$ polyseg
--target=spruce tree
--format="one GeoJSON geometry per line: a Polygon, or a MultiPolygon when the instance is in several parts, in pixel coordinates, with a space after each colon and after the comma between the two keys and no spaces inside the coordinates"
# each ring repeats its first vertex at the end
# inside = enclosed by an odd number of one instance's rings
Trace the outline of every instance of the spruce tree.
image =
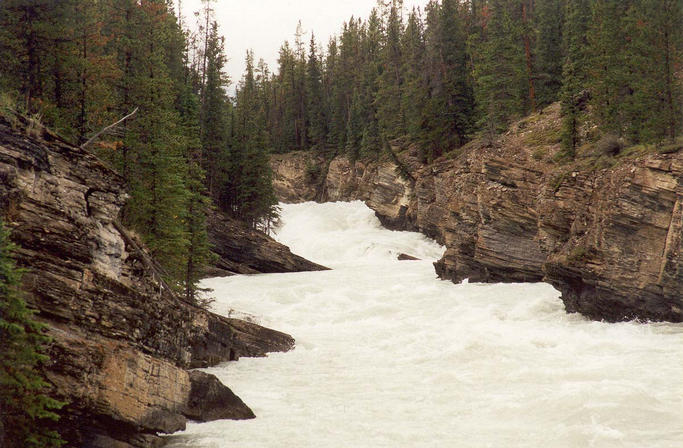
{"type": "Polygon", "coordinates": [[[204,86],[201,92],[201,109],[200,118],[201,140],[201,160],[202,166],[206,173],[206,183],[210,194],[214,199],[218,199],[220,189],[225,182],[225,174],[223,167],[226,157],[227,141],[226,105],[228,101],[225,91],[229,84],[229,80],[223,71],[226,60],[224,49],[224,40],[218,33],[218,23],[212,22],[206,37],[204,86]]]}
{"type": "Polygon", "coordinates": [[[633,142],[659,142],[665,139],[674,141],[680,131],[681,113],[683,106],[683,99],[681,95],[681,83],[676,81],[676,67],[681,61],[683,54],[681,39],[683,24],[683,3],[679,0],[636,0],[628,11],[625,20],[625,30],[628,37],[626,61],[626,69],[629,87],[632,92],[627,98],[624,106],[627,119],[626,133],[633,142]]]}
{"type": "Polygon", "coordinates": [[[179,113],[175,107],[175,87],[169,75],[165,45],[175,29],[175,22],[167,13],[164,3],[149,2],[142,10],[139,59],[135,61],[135,82],[130,91],[132,100],[139,108],[138,116],[131,123],[126,136],[126,143],[135,158],[130,169],[133,174],[130,180],[130,198],[125,211],[126,222],[140,232],[154,255],[159,259],[167,274],[169,283],[180,284],[184,277],[184,265],[188,244],[185,223],[188,192],[186,186],[187,166],[185,162],[185,150],[179,113]]]}
{"type": "Polygon", "coordinates": [[[593,0],[592,5],[592,17],[587,35],[590,49],[589,72],[589,82],[594,113],[602,130],[620,137],[624,136],[628,120],[624,106],[630,101],[631,89],[629,85],[629,75],[624,68],[628,66],[628,36],[626,35],[625,16],[633,0],[593,0]]]}
{"type": "Polygon", "coordinates": [[[55,412],[65,404],[48,396],[47,392],[48,384],[40,371],[41,367],[48,359],[45,351],[50,338],[43,334],[44,326],[35,320],[33,311],[27,307],[20,291],[21,271],[17,269],[13,256],[14,246],[10,241],[8,232],[0,220],[0,342],[0,422],[0,445],[7,448],[38,448],[59,447],[65,443],[56,431],[49,429],[59,417],[55,412]]]}
{"type": "Polygon", "coordinates": [[[427,53],[429,60],[429,98],[422,117],[422,138],[425,154],[425,162],[441,155],[444,150],[463,145],[472,129],[474,102],[466,50],[466,38],[465,27],[458,10],[456,2],[452,0],[444,0],[441,5],[431,5],[428,11],[427,53]]]}
{"type": "Polygon", "coordinates": [[[403,33],[403,25],[401,17],[402,0],[392,0],[387,8],[386,15],[385,33],[381,58],[383,69],[378,81],[378,91],[375,101],[380,128],[387,138],[394,138],[402,136],[405,132],[405,120],[401,112],[401,93],[403,81],[401,71],[403,63],[401,44],[401,37],[403,33]]]}
{"type": "Polygon", "coordinates": [[[379,154],[382,148],[380,136],[380,129],[377,114],[377,106],[375,102],[378,89],[378,82],[381,71],[380,59],[382,35],[382,25],[378,10],[374,7],[365,25],[365,32],[362,41],[362,49],[363,67],[360,75],[359,82],[363,105],[363,127],[360,154],[367,156],[375,156],[379,154]]]}
{"type": "Polygon", "coordinates": [[[482,40],[474,43],[471,53],[476,55],[474,59],[475,93],[480,114],[480,126],[490,136],[505,129],[511,120],[524,114],[527,91],[527,77],[520,23],[514,20],[509,2],[502,0],[492,0],[489,5],[487,22],[485,26],[482,40]]]}
{"type": "Polygon", "coordinates": [[[188,241],[184,264],[183,289],[186,299],[192,302],[196,302],[197,283],[200,279],[203,267],[211,260],[211,252],[207,232],[206,215],[211,203],[205,183],[205,174],[200,164],[202,149],[200,134],[200,108],[198,95],[192,92],[189,78],[178,99],[178,106],[186,151],[186,162],[187,168],[186,181],[186,187],[188,191],[186,199],[185,232],[188,241]]]}
{"type": "Polygon", "coordinates": [[[428,87],[427,68],[425,64],[425,55],[426,51],[423,26],[417,10],[413,9],[408,18],[402,42],[403,63],[402,70],[404,81],[401,97],[402,114],[405,116],[407,133],[413,141],[419,141],[422,137],[421,128],[424,109],[427,101],[428,87]]]}
{"type": "Polygon", "coordinates": [[[322,70],[317,51],[314,35],[312,33],[311,37],[307,64],[306,79],[307,103],[307,113],[309,118],[308,137],[314,149],[320,150],[324,149],[327,133],[327,113],[324,96],[322,80],[322,70]]]}
{"type": "Polygon", "coordinates": [[[229,196],[232,214],[255,228],[267,229],[277,216],[276,200],[272,187],[272,181],[268,155],[269,143],[265,110],[258,94],[260,88],[254,75],[253,54],[248,51],[246,61],[246,70],[236,95],[236,105],[234,113],[234,135],[229,160],[229,196]]]}
{"type": "Polygon", "coordinates": [[[328,143],[337,149],[341,149],[345,143],[346,131],[346,108],[343,83],[344,72],[340,62],[339,46],[336,38],[331,38],[328,43],[326,62],[326,68],[324,82],[328,107],[328,113],[330,123],[328,129],[328,143]]]}
{"type": "Polygon", "coordinates": [[[579,130],[581,114],[579,101],[581,91],[586,88],[587,76],[587,66],[589,59],[587,33],[590,17],[590,0],[576,0],[568,3],[567,13],[564,28],[564,45],[566,49],[566,56],[563,68],[561,97],[563,120],[562,137],[563,151],[568,157],[573,158],[579,142],[579,130]]]}
{"type": "Polygon", "coordinates": [[[563,52],[563,29],[565,18],[565,0],[536,0],[536,37],[535,41],[536,73],[536,101],[539,106],[544,106],[558,100],[562,86],[563,52]]]}

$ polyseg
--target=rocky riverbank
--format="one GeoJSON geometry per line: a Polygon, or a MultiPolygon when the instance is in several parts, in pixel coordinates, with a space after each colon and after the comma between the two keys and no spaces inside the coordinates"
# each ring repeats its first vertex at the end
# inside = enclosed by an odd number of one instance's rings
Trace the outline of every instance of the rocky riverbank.
{"type": "Polygon", "coordinates": [[[253,418],[253,412],[213,376],[188,372],[189,368],[207,366],[245,356],[263,356],[270,351],[286,351],[294,347],[294,339],[288,335],[247,322],[221,317],[182,300],[166,289],[156,274],[142,243],[116,220],[126,198],[122,179],[91,154],[71,145],[33,121],[17,116],[0,116],[0,215],[12,231],[12,238],[18,247],[18,264],[26,270],[23,286],[27,302],[38,311],[37,318],[45,323],[53,341],[49,349],[50,363],[44,368],[54,396],[69,403],[61,412],[59,430],[70,446],[130,448],[159,446],[162,441],[158,434],[184,429],[187,419],[206,421],[219,418],[253,418]]]}
{"type": "Polygon", "coordinates": [[[560,118],[559,105],[555,104],[541,112],[517,123],[504,135],[492,142],[475,141],[427,166],[419,164],[415,148],[394,146],[402,171],[391,159],[350,163],[345,157],[336,157],[331,161],[299,152],[273,156],[274,186],[279,198],[287,203],[308,200],[364,200],[388,228],[418,230],[447,246],[445,256],[434,265],[439,277],[457,282],[466,279],[484,282],[550,282],[561,292],[567,311],[579,312],[595,320],[621,321],[633,318],[679,322],[683,320],[683,256],[681,252],[683,225],[683,151],[678,149],[666,154],[648,150],[638,154],[604,155],[595,147],[583,148],[575,163],[558,163],[560,118]]]}

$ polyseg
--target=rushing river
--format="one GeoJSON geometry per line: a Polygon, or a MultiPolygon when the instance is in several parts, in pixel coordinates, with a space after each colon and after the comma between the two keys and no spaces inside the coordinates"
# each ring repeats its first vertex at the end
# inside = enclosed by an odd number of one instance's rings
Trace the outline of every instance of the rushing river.
{"type": "Polygon", "coordinates": [[[244,358],[209,369],[250,406],[258,417],[249,421],[219,421],[203,424],[189,424],[186,431],[170,438],[171,447],[258,448],[494,447],[573,448],[592,447],[683,448],[683,326],[679,324],[602,323],[589,321],[576,314],[566,314],[558,292],[546,284],[455,284],[437,279],[431,263],[443,253],[443,248],[415,233],[382,230],[373,213],[360,202],[284,205],[278,239],[302,256],[334,269],[323,272],[239,276],[206,280],[204,286],[214,289],[214,310],[220,314],[253,318],[256,322],[289,333],[297,339],[296,350],[259,359],[244,358]],[[417,256],[424,261],[396,261],[399,252],[417,256]]]}

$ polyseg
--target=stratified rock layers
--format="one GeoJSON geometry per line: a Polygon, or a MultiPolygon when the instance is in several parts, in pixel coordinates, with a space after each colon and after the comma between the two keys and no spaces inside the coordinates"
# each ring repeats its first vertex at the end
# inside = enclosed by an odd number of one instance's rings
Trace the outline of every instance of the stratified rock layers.
{"type": "Polygon", "coordinates": [[[256,230],[237,220],[214,210],[209,212],[207,221],[209,241],[216,256],[213,266],[208,269],[209,276],[219,276],[235,274],[274,273],[326,270],[329,269],[312,262],[292,253],[288,247],[279,243],[264,233],[256,230]]]}
{"type": "Polygon", "coordinates": [[[118,229],[117,216],[126,198],[121,178],[90,154],[63,141],[59,137],[21,117],[0,118],[0,215],[12,230],[12,238],[18,247],[18,264],[26,269],[24,288],[27,301],[38,310],[38,318],[46,323],[53,339],[46,374],[53,387],[53,394],[68,403],[58,427],[71,446],[104,447],[142,447],[159,446],[158,432],[171,432],[184,428],[186,418],[248,418],[252,413],[236,396],[227,401],[218,398],[233,397],[215,378],[188,373],[187,368],[211,365],[245,356],[263,356],[270,351],[286,351],[293,347],[294,341],[290,336],[246,322],[221,317],[185,302],[165,290],[137,251],[118,229]],[[206,403],[197,405],[197,397],[206,397],[206,403]]]}
{"type": "MultiPolygon", "coordinates": [[[[512,131],[493,144],[485,145],[475,142],[464,148],[452,159],[440,159],[428,166],[419,166],[414,152],[406,150],[399,154],[403,168],[410,171],[414,181],[402,179],[394,162],[384,161],[350,163],[343,157],[334,158],[324,181],[312,185],[298,168],[321,162],[302,152],[273,156],[272,163],[276,191],[284,201],[323,200],[364,200],[388,228],[418,230],[446,245],[446,253],[435,265],[439,277],[457,282],[466,279],[483,282],[526,282],[547,281],[560,290],[567,310],[581,313],[595,320],[621,321],[635,318],[681,322],[683,318],[683,264],[681,253],[681,240],[683,221],[683,152],[647,155],[632,159],[625,158],[609,169],[593,170],[551,164],[552,154],[558,147],[541,148],[549,154],[539,156],[538,147],[525,144],[530,138],[528,129],[523,132],[512,131]]],[[[545,123],[557,119],[558,107],[547,109],[545,123]]]]}

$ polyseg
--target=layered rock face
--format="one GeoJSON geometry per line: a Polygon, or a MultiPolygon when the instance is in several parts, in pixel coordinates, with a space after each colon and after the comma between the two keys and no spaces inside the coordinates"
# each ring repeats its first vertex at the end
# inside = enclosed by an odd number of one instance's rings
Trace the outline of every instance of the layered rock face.
{"type": "Polygon", "coordinates": [[[12,230],[12,238],[18,247],[18,264],[27,270],[24,279],[25,296],[53,338],[46,374],[56,397],[68,403],[58,427],[71,446],[102,447],[158,447],[162,439],[156,434],[184,429],[186,419],[249,418],[254,416],[245,404],[212,376],[188,373],[187,368],[206,366],[246,356],[263,356],[270,351],[286,351],[293,347],[295,341],[288,335],[250,323],[218,316],[184,301],[165,289],[145,260],[146,256],[131,237],[115,220],[126,198],[121,179],[90,154],[63,141],[55,135],[21,117],[0,117],[0,215],[12,230]]]}
{"type": "Polygon", "coordinates": [[[236,274],[274,273],[327,270],[327,268],[312,262],[292,253],[288,247],[279,243],[269,236],[262,232],[254,230],[243,223],[217,211],[210,211],[207,219],[208,237],[213,251],[217,256],[212,267],[208,268],[207,276],[222,276],[236,274]]]}
{"type": "Polygon", "coordinates": [[[278,157],[271,160],[278,192],[283,200],[364,200],[390,228],[422,231],[446,246],[446,253],[435,265],[439,277],[458,282],[464,279],[483,282],[550,282],[560,291],[567,310],[581,313],[593,319],[615,321],[637,318],[679,322],[683,320],[683,258],[681,251],[683,216],[683,151],[618,159],[612,168],[594,169],[578,164],[558,166],[551,161],[559,149],[556,138],[560,124],[558,104],[524,121],[493,143],[474,142],[463,148],[452,158],[443,158],[421,168],[413,151],[405,150],[399,154],[400,162],[412,175],[414,181],[401,179],[395,164],[389,161],[357,162],[352,166],[345,158],[333,159],[321,188],[298,188],[306,179],[295,167],[311,163],[302,152],[278,157]],[[280,193],[294,186],[297,190],[280,193]]]}

